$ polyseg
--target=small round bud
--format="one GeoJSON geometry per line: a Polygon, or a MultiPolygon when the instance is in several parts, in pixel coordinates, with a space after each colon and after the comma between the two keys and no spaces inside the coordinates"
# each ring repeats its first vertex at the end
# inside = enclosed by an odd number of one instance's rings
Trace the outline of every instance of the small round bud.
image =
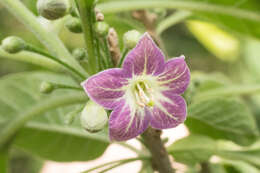
{"type": "Polygon", "coordinates": [[[68,29],[70,31],[74,33],[82,33],[82,28],[80,19],[76,18],[77,17],[73,17],[69,19],[68,19],[65,24],[65,25],[68,29]]]}
{"type": "Polygon", "coordinates": [[[41,83],[40,88],[40,92],[46,94],[47,94],[51,93],[54,89],[54,86],[50,83],[45,81],[41,83]]]}
{"type": "Polygon", "coordinates": [[[75,58],[76,59],[80,61],[86,58],[87,56],[87,52],[85,48],[77,48],[73,50],[72,54],[75,58]]]}
{"type": "Polygon", "coordinates": [[[59,19],[59,18],[63,17],[70,12],[71,8],[71,5],[70,0],[38,0],[37,5],[38,13],[45,18],[51,20],[59,19]]]}
{"type": "Polygon", "coordinates": [[[99,21],[104,21],[104,17],[103,13],[97,13],[96,16],[96,20],[99,21]]]}
{"type": "Polygon", "coordinates": [[[105,22],[97,22],[95,25],[95,30],[98,35],[102,37],[103,37],[107,36],[109,29],[109,25],[105,22]]]}
{"type": "Polygon", "coordinates": [[[87,103],[81,114],[80,121],[81,119],[81,125],[88,131],[93,133],[101,130],[104,128],[108,121],[108,117],[106,111],[101,106],[90,100],[87,103]]]}
{"type": "Polygon", "coordinates": [[[104,15],[99,9],[95,8],[96,20],[96,21],[100,21],[98,22],[103,21],[104,21],[104,15]]]}
{"type": "Polygon", "coordinates": [[[17,53],[25,49],[27,45],[25,41],[18,37],[14,36],[11,36],[6,38],[2,41],[2,45],[1,46],[3,49],[4,50],[9,53],[17,53]]]}
{"type": "Polygon", "coordinates": [[[135,47],[139,40],[141,36],[140,32],[139,32],[136,30],[133,30],[126,32],[123,37],[125,47],[129,49],[131,49],[135,47]]]}

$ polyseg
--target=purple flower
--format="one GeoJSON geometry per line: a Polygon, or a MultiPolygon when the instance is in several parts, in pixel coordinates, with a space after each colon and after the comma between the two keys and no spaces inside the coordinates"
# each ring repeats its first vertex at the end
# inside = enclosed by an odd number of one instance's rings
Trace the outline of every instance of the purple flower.
{"type": "Polygon", "coordinates": [[[111,140],[121,141],[133,138],[144,132],[147,127],[150,126],[157,129],[163,129],[175,127],[186,120],[186,101],[180,96],[186,89],[190,80],[190,72],[183,56],[165,61],[163,54],[153,41],[149,34],[145,33],[142,37],[137,45],[126,57],[123,64],[123,68],[114,68],[103,71],[91,77],[82,83],[82,85],[90,98],[107,109],[112,109],[109,122],[109,134],[111,140]]]}

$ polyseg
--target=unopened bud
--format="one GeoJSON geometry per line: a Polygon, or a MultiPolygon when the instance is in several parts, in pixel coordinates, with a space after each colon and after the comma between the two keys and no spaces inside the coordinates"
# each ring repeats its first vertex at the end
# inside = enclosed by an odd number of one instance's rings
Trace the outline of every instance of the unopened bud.
{"type": "Polygon", "coordinates": [[[139,32],[136,30],[133,30],[126,32],[123,37],[125,47],[129,49],[131,49],[135,47],[139,40],[141,36],[140,32],[139,32]]]}
{"type": "Polygon", "coordinates": [[[104,21],[104,15],[99,9],[95,9],[96,19],[96,21],[100,21],[98,22],[103,21],[104,21]]]}
{"type": "Polygon", "coordinates": [[[68,19],[65,24],[65,25],[68,29],[70,31],[74,33],[82,33],[82,27],[80,19],[76,18],[77,17],[73,17],[69,19],[68,19]]]}
{"type": "Polygon", "coordinates": [[[11,36],[6,38],[2,41],[2,45],[1,46],[3,49],[4,50],[9,53],[17,53],[25,49],[27,45],[25,41],[18,37],[14,36],[11,36]]]}
{"type": "Polygon", "coordinates": [[[95,30],[98,35],[102,37],[103,37],[107,36],[109,29],[109,25],[105,22],[97,22],[95,25],[95,30]]]}
{"type": "Polygon", "coordinates": [[[80,61],[85,59],[87,56],[87,52],[85,48],[77,48],[73,50],[72,54],[74,57],[76,59],[80,61]]]}
{"type": "Polygon", "coordinates": [[[81,114],[80,121],[81,119],[81,124],[83,127],[83,128],[92,133],[97,132],[103,129],[107,123],[108,121],[108,119],[106,111],[101,106],[90,100],[87,103],[81,114]]]}
{"type": "Polygon", "coordinates": [[[45,81],[41,83],[40,88],[40,92],[46,94],[47,94],[51,93],[54,89],[53,83],[52,85],[50,82],[48,82],[45,81]]]}
{"type": "Polygon", "coordinates": [[[58,19],[65,16],[66,14],[70,13],[71,7],[71,5],[70,0],[38,0],[37,5],[38,13],[42,16],[47,19],[52,20],[58,19]]]}

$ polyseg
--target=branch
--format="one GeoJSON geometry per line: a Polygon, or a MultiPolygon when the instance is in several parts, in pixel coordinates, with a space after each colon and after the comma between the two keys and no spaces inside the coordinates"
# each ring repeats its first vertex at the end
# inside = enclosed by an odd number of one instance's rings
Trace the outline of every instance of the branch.
{"type": "Polygon", "coordinates": [[[142,138],[143,136],[145,146],[147,147],[150,152],[152,156],[152,163],[153,169],[159,171],[159,173],[174,173],[174,171],[171,165],[168,154],[161,139],[160,134],[161,136],[161,131],[155,129],[149,128],[143,133],[142,138]]]}

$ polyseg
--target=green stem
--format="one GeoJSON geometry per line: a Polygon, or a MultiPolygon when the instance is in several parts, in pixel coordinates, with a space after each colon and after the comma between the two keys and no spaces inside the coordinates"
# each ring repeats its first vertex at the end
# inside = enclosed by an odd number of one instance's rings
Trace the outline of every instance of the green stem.
{"type": "Polygon", "coordinates": [[[117,66],[120,67],[121,67],[125,58],[125,57],[127,54],[129,50],[130,49],[124,48],[122,54],[122,55],[119,62],[117,66]]]}
{"type": "Polygon", "coordinates": [[[95,74],[97,71],[97,61],[95,53],[94,39],[93,28],[93,16],[94,12],[93,11],[94,7],[93,3],[90,2],[90,0],[74,0],[76,1],[82,23],[82,25],[84,36],[85,41],[88,53],[89,71],[92,73],[90,74],[95,74]]]}
{"type": "Polygon", "coordinates": [[[97,173],[104,173],[115,168],[120,166],[129,162],[131,162],[133,161],[130,161],[126,162],[120,162],[103,170],[97,173]]]}
{"type": "Polygon", "coordinates": [[[214,89],[204,92],[198,93],[200,94],[195,95],[194,100],[197,100],[195,101],[206,99],[210,97],[229,96],[247,95],[257,93],[259,92],[260,94],[260,85],[235,85],[233,86],[223,87],[215,89],[214,89]]]}
{"type": "Polygon", "coordinates": [[[257,12],[253,12],[248,10],[242,9],[240,9],[236,7],[220,5],[201,2],[195,1],[197,2],[178,0],[173,1],[171,0],[157,0],[149,1],[149,3],[145,0],[132,0],[131,2],[125,1],[108,2],[99,4],[98,5],[97,7],[104,13],[114,13],[123,12],[141,9],[157,8],[178,9],[188,10],[202,12],[209,12],[221,14],[228,15],[244,19],[260,22],[260,14],[257,12]]]}
{"type": "Polygon", "coordinates": [[[77,103],[81,103],[86,102],[87,98],[82,92],[68,95],[66,95],[52,98],[44,100],[41,102],[37,104],[30,109],[29,110],[25,110],[19,115],[18,115],[4,126],[1,130],[0,133],[1,138],[0,139],[0,148],[1,148],[9,141],[12,136],[16,134],[17,131],[21,128],[30,120],[34,117],[38,115],[40,115],[49,110],[52,109],[63,106],[68,105],[76,104],[77,103]]]}
{"type": "Polygon", "coordinates": [[[96,46],[97,50],[96,48],[97,54],[98,60],[97,58],[98,62],[98,68],[99,66],[98,71],[101,71],[105,68],[104,63],[103,61],[102,63],[103,59],[101,55],[100,45],[100,41],[99,40],[96,36],[96,46]]]}
{"type": "Polygon", "coordinates": [[[53,84],[55,89],[70,89],[80,91],[84,90],[83,89],[83,88],[72,86],[70,86],[62,84],[50,83],[53,84]]]}
{"type": "Polygon", "coordinates": [[[118,144],[124,147],[129,149],[139,155],[143,155],[144,154],[140,152],[142,151],[140,151],[134,147],[124,142],[119,142],[115,144],[118,144]]]}
{"type": "MultiPolygon", "coordinates": [[[[116,164],[119,166],[118,164],[119,164],[121,165],[126,163],[135,161],[140,160],[147,160],[150,158],[148,157],[136,157],[138,158],[134,158],[119,160],[113,161],[103,164],[87,170],[81,173],[89,173],[97,169],[99,169],[109,165],[116,164]]],[[[106,169],[106,171],[108,170],[110,169],[106,169]]]]}
{"type": "Polygon", "coordinates": [[[14,54],[10,54],[5,52],[5,51],[0,48],[0,59],[3,58],[15,60],[21,61],[37,65],[44,67],[53,71],[59,72],[63,72],[65,70],[63,66],[56,62],[46,57],[32,52],[24,51],[14,54]]]}
{"type": "Polygon", "coordinates": [[[190,16],[191,16],[192,13],[188,11],[178,11],[168,17],[162,21],[157,25],[158,27],[156,29],[156,33],[159,35],[168,28],[182,21],[190,16]]]}
{"type": "Polygon", "coordinates": [[[8,167],[8,149],[6,152],[6,149],[2,149],[4,150],[0,150],[0,172],[3,173],[8,173],[9,172],[8,167]]]}
{"type": "Polygon", "coordinates": [[[79,64],[71,55],[57,35],[44,29],[32,12],[31,12],[25,7],[21,1],[15,0],[1,0],[0,3],[5,7],[21,22],[32,32],[33,32],[38,39],[48,50],[51,54],[52,55],[56,57],[77,69],[82,73],[87,75],[84,70],[79,64]]]}
{"type": "Polygon", "coordinates": [[[45,56],[45,57],[49,58],[58,63],[62,65],[70,71],[74,73],[75,74],[77,74],[80,78],[84,80],[86,77],[85,75],[81,73],[77,70],[65,62],[64,62],[57,58],[49,54],[43,50],[39,48],[34,46],[35,45],[28,45],[26,49],[28,51],[34,52],[45,56]]]}
{"type": "Polygon", "coordinates": [[[104,50],[106,57],[105,56],[106,59],[106,63],[107,61],[108,68],[112,68],[113,66],[112,57],[111,56],[111,52],[110,54],[108,43],[106,38],[102,38],[104,39],[102,41],[104,46],[104,50]]]}
{"type": "Polygon", "coordinates": [[[103,63],[104,69],[105,69],[109,68],[109,64],[107,58],[108,55],[107,54],[105,50],[105,46],[103,42],[104,41],[99,40],[100,44],[100,47],[102,51],[102,56],[103,54],[101,61],[102,65],[103,63]]]}

